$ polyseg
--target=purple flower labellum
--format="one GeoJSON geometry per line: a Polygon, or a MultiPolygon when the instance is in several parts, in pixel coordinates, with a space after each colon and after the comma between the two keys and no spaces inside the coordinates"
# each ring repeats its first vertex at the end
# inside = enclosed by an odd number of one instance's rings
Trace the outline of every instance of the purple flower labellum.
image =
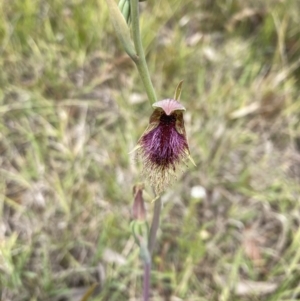
{"type": "Polygon", "coordinates": [[[179,167],[184,160],[189,157],[189,149],[186,137],[183,116],[183,112],[185,109],[179,102],[173,99],[166,99],[152,104],[155,109],[150,118],[149,124],[146,130],[138,141],[138,153],[142,159],[143,165],[143,173],[147,176],[150,181],[150,184],[154,186],[156,193],[160,194],[171,181],[176,177],[176,173],[179,167]]]}

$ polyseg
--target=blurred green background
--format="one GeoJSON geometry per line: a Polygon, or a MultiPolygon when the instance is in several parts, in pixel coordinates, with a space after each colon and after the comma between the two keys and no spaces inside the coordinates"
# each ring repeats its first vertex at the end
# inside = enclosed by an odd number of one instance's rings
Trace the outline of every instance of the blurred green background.
{"type": "MultiPolygon", "coordinates": [[[[142,35],[150,71],[159,99],[171,97],[179,80],[184,80],[182,103],[187,108],[185,119],[191,153],[198,167],[188,166],[162,198],[165,202],[152,274],[152,300],[231,301],[242,300],[290,301],[300,299],[300,198],[299,190],[300,168],[299,96],[300,4],[299,0],[247,0],[176,0],[160,1],[149,0],[140,4],[142,35]]],[[[60,301],[79,300],[93,283],[99,283],[93,300],[140,300],[142,268],[137,248],[130,233],[132,186],[141,180],[141,166],[129,154],[146,127],[151,110],[136,69],[122,49],[110,22],[104,0],[1,0],[0,5],[0,228],[0,301],[43,300],[60,301]]],[[[147,186],[145,195],[149,221],[153,209],[151,188],[147,186]]]]}

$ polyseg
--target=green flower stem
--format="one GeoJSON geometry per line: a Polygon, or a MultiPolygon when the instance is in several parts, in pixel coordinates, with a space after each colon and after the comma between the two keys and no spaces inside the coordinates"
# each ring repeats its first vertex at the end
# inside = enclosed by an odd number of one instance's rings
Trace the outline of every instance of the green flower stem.
{"type": "Polygon", "coordinates": [[[140,256],[144,263],[143,291],[143,301],[147,301],[149,300],[150,290],[150,286],[151,266],[151,256],[149,251],[147,247],[147,242],[145,239],[146,237],[144,236],[139,238],[140,252],[140,256]]]}
{"type": "Polygon", "coordinates": [[[158,227],[159,229],[160,216],[162,205],[161,197],[159,197],[156,201],[155,199],[154,211],[151,225],[149,239],[148,243],[148,247],[150,254],[152,254],[155,246],[157,233],[158,227]]]}
{"type": "Polygon", "coordinates": [[[137,67],[139,73],[144,85],[150,104],[151,105],[158,100],[157,99],[155,91],[151,79],[146,61],[144,52],[142,44],[140,32],[139,17],[139,13],[138,0],[130,0],[131,13],[132,31],[133,35],[133,39],[137,55],[137,57],[134,61],[137,67]]]}
{"type": "Polygon", "coordinates": [[[143,301],[147,301],[149,300],[150,290],[150,284],[151,266],[151,261],[149,262],[144,262],[144,270],[143,287],[143,301]]]}

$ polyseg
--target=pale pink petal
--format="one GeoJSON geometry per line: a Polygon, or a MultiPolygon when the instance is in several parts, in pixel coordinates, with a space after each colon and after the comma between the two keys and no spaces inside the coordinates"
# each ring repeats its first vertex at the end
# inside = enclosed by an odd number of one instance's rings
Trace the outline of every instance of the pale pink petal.
{"type": "Polygon", "coordinates": [[[172,112],[177,111],[184,111],[186,110],[182,104],[177,101],[173,99],[165,99],[154,103],[153,106],[155,108],[159,108],[163,109],[166,114],[166,115],[170,115],[172,112]]]}

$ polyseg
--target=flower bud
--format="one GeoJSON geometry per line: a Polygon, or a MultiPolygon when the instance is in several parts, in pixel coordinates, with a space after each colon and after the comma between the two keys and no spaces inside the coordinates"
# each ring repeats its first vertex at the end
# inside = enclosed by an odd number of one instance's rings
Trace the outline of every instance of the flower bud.
{"type": "MultiPolygon", "coordinates": [[[[106,0],[107,5],[109,10],[111,20],[117,35],[123,46],[128,55],[135,61],[137,59],[137,55],[130,35],[130,31],[125,19],[120,10],[118,6],[115,2],[114,0],[106,0]]],[[[119,4],[122,5],[124,4],[119,4]]]]}
{"type": "Polygon", "coordinates": [[[146,213],[144,201],[142,193],[143,193],[144,185],[142,184],[138,184],[140,185],[136,185],[133,187],[134,201],[132,209],[132,215],[133,219],[138,221],[142,222],[146,221],[146,213]]]}

